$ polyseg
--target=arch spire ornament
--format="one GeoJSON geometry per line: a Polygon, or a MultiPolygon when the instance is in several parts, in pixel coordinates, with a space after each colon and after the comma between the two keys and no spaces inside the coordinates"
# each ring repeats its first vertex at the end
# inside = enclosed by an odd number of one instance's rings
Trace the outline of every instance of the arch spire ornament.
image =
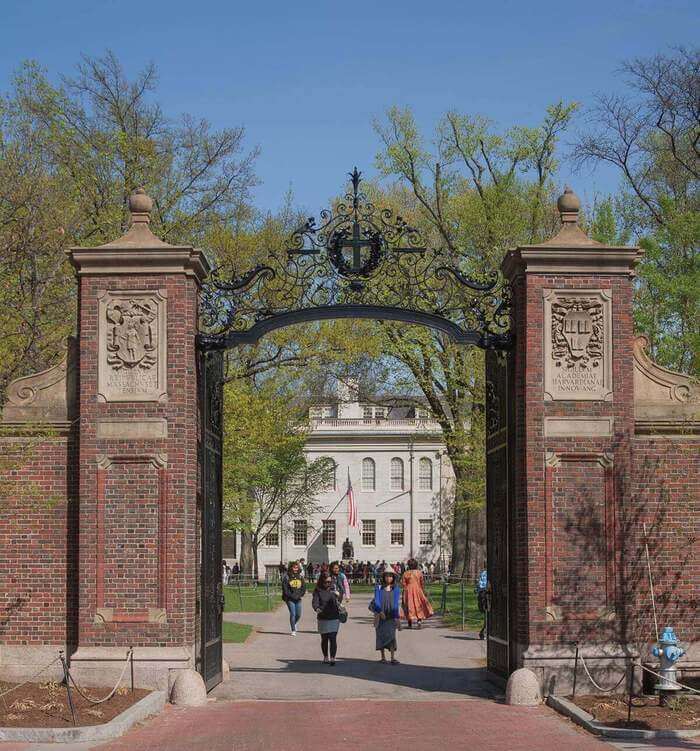
{"type": "Polygon", "coordinates": [[[221,349],[243,343],[253,343],[270,330],[306,321],[340,318],[366,318],[402,321],[430,326],[449,334],[454,340],[487,348],[508,348],[512,339],[509,330],[510,288],[497,271],[474,273],[464,267],[464,261],[446,250],[428,248],[419,230],[389,208],[377,209],[360,189],[362,174],[356,167],[348,174],[351,188],[334,208],[321,211],[319,223],[311,216],[291,234],[286,248],[269,252],[263,262],[242,274],[231,268],[218,268],[205,285],[202,306],[202,333],[198,340],[203,349],[221,349]]]}

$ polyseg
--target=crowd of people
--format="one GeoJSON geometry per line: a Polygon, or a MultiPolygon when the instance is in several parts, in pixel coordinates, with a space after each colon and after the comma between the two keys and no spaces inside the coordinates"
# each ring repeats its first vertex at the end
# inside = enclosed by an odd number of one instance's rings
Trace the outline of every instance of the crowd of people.
{"type": "MultiPolygon", "coordinates": [[[[351,601],[352,585],[374,585],[374,592],[368,606],[373,616],[376,649],[380,654],[380,662],[385,663],[388,651],[391,664],[396,664],[397,634],[405,620],[409,628],[421,628],[423,622],[435,613],[426,590],[426,583],[443,576],[439,563],[431,561],[422,563],[412,558],[406,562],[366,561],[335,561],[331,563],[307,563],[303,558],[279,567],[282,598],[288,609],[291,636],[296,636],[302,615],[303,599],[307,591],[307,580],[315,582],[311,605],[317,617],[317,630],[321,637],[321,649],[324,663],[334,667],[338,648],[337,639],[341,624],[347,621],[346,605],[351,601]]],[[[481,570],[475,586],[479,609],[484,615],[484,623],[479,636],[483,639],[487,624],[488,596],[489,590],[486,571],[481,570]]],[[[224,561],[224,582],[241,573],[236,562],[231,569],[224,561]]]]}
{"type": "MultiPolygon", "coordinates": [[[[402,577],[409,565],[403,561],[389,562],[385,560],[365,561],[350,560],[342,562],[335,562],[340,568],[344,575],[351,583],[360,584],[373,584],[378,582],[385,571],[393,571],[397,577],[402,577]]],[[[316,581],[323,572],[328,569],[331,564],[306,562],[301,558],[300,563],[307,579],[316,581]]],[[[443,569],[439,561],[430,561],[428,562],[417,562],[418,569],[429,580],[442,575],[443,569]]],[[[285,567],[281,565],[280,574],[284,575],[285,567]]]]}
{"type": "Polygon", "coordinates": [[[324,663],[334,667],[338,648],[337,639],[341,624],[347,621],[346,606],[352,595],[351,583],[374,584],[374,593],[368,607],[373,616],[376,649],[380,654],[380,661],[385,664],[388,651],[391,664],[397,664],[397,631],[401,629],[402,618],[406,620],[409,628],[421,628],[422,623],[433,615],[434,611],[425,589],[425,577],[420,564],[414,558],[405,563],[388,564],[384,561],[343,564],[337,561],[316,566],[302,561],[291,562],[281,575],[282,597],[288,608],[291,635],[296,637],[298,624],[302,615],[302,602],[307,589],[305,573],[316,581],[311,604],[317,618],[317,630],[321,637],[321,649],[324,663]]]}

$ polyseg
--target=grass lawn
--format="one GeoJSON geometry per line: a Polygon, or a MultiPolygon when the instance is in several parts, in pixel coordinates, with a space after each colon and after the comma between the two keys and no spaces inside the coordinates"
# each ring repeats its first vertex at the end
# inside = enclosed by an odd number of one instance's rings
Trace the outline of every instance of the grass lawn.
{"type": "Polygon", "coordinates": [[[281,593],[277,587],[270,587],[268,597],[264,584],[255,587],[244,586],[239,589],[237,586],[224,586],[224,593],[225,599],[224,612],[265,612],[275,610],[281,603],[281,593]]]}
{"type": "Polygon", "coordinates": [[[252,626],[245,624],[241,624],[224,621],[223,624],[223,641],[227,643],[244,643],[252,631],[252,626]]]}

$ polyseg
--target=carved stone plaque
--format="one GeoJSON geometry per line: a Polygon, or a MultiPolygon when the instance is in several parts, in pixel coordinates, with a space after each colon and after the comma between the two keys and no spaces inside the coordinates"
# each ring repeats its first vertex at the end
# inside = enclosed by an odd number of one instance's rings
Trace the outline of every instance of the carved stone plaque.
{"type": "Polygon", "coordinates": [[[610,292],[605,290],[544,290],[544,400],[612,400],[612,337],[610,292]]]}
{"type": "Polygon", "coordinates": [[[120,402],[165,401],[167,397],[166,375],[167,369],[166,290],[129,291],[102,291],[98,294],[99,300],[98,338],[99,342],[98,379],[98,399],[107,402],[120,402]]]}

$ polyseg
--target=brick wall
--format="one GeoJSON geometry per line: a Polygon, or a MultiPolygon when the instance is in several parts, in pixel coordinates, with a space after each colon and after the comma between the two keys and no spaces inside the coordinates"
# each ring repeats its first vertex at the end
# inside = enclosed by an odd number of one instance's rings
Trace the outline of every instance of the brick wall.
{"type": "Polygon", "coordinates": [[[672,626],[685,646],[700,639],[700,441],[675,437],[638,436],[633,443],[633,473],[631,479],[631,502],[629,511],[623,521],[623,531],[627,539],[628,559],[624,574],[628,586],[636,593],[630,605],[635,608],[635,617],[630,620],[630,638],[642,644],[654,640],[654,629],[643,536],[643,525],[647,525],[649,554],[655,592],[659,627],[672,626]]]}
{"type": "Polygon", "coordinates": [[[62,645],[74,642],[75,638],[77,509],[76,480],[73,472],[75,452],[73,438],[69,436],[52,436],[43,440],[20,437],[0,438],[0,450],[11,469],[2,479],[2,522],[0,532],[0,644],[13,646],[62,645]]]}
{"type": "Polygon", "coordinates": [[[199,553],[196,545],[197,445],[197,400],[195,347],[197,300],[196,280],[183,274],[132,275],[86,275],[80,277],[80,404],[81,426],[80,457],[81,536],[80,551],[80,646],[192,646],[195,640],[196,561],[199,553]],[[164,402],[99,402],[97,398],[98,291],[165,289],[167,297],[167,326],[168,348],[167,379],[168,400],[164,402]],[[167,419],[168,438],[150,439],[97,439],[97,423],[100,418],[167,419]],[[168,622],[148,622],[148,609],[165,609],[168,622]],[[97,608],[115,608],[115,620],[107,623],[96,617],[97,608]],[[168,459],[162,468],[153,457],[165,454],[168,459]],[[98,467],[100,456],[109,456],[108,466],[98,467]]]}
{"type": "Polygon", "coordinates": [[[515,282],[514,295],[516,346],[514,450],[516,459],[516,478],[513,493],[513,554],[510,579],[514,584],[511,603],[512,631],[520,651],[530,645],[567,645],[576,638],[588,643],[618,641],[621,618],[600,621],[603,590],[606,602],[615,610],[619,593],[620,542],[615,528],[617,512],[630,494],[625,482],[630,469],[630,441],[633,433],[632,322],[631,313],[632,281],[625,275],[562,275],[528,274],[515,282]],[[543,289],[604,289],[612,296],[613,401],[544,401],[544,316],[543,289]],[[611,438],[544,438],[544,417],[613,417],[615,426],[611,438]],[[574,528],[573,523],[583,500],[594,509],[597,516],[574,528]],[[607,474],[594,458],[612,455],[612,467],[607,474]],[[550,469],[546,463],[548,451],[562,457],[560,465],[550,469]],[[547,608],[565,606],[564,617],[553,618],[547,608]],[[607,523],[609,528],[604,545],[596,533],[607,523]],[[579,561],[582,573],[577,577],[575,561],[579,561]]]}

